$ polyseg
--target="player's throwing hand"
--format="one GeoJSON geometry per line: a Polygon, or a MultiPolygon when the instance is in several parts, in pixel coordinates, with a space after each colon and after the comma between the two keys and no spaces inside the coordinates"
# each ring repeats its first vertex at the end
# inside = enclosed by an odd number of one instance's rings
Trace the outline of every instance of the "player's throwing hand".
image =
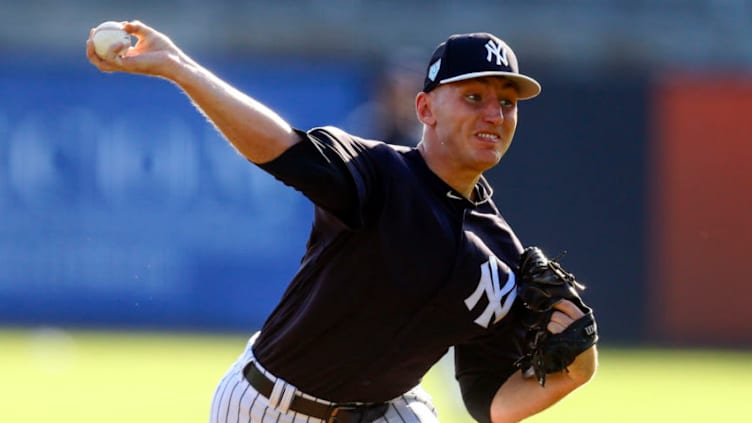
{"type": "Polygon", "coordinates": [[[180,61],[190,61],[187,57],[167,36],[136,20],[129,22],[123,22],[123,29],[129,34],[137,38],[136,44],[123,55],[109,55],[108,59],[100,58],[95,52],[92,37],[94,29],[90,31],[89,38],[86,43],[86,52],[88,60],[102,72],[113,72],[118,71],[164,77],[170,73],[170,68],[176,68],[180,61]]]}

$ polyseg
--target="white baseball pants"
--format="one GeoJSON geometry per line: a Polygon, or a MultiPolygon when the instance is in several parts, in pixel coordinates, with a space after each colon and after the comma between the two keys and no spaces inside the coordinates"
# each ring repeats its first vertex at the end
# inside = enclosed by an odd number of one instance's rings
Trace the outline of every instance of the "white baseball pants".
{"type": "MultiPolygon", "coordinates": [[[[269,399],[260,394],[248,383],[243,374],[243,370],[247,364],[254,360],[251,347],[257,335],[253,335],[249,341],[244,351],[220,381],[213,398],[209,423],[327,423],[321,419],[299,414],[280,406],[280,398],[275,398],[276,407],[272,406],[269,399]]],[[[417,386],[406,393],[390,401],[387,413],[372,423],[438,423],[438,417],[430,397],[421,387],[417,386]]],[[[295,390],[293,395],[299,395],[328,405],[328,401],[319,400],[295,390]]],[[[277,379],[256,363],[259,368],[272,380],[277,379]]]]}

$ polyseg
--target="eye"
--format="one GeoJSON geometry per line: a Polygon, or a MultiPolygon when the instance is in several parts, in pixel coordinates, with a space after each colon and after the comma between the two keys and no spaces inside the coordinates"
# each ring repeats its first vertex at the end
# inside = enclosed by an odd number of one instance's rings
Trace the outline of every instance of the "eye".
{"type": "Polygon", "coordinates": [[[480,102],[482,99],[481,95],[473,93],[474,94],[469,94],[465,95],[465,98],[470,101],[473,102],[480,102]]]}
{"type": "Polygon", "coordinates": [[[500,105],[505,108],[510,108],[515,106],[515,102],[511,100],[507,99],[503,99],[499,101],[500,105]]]}

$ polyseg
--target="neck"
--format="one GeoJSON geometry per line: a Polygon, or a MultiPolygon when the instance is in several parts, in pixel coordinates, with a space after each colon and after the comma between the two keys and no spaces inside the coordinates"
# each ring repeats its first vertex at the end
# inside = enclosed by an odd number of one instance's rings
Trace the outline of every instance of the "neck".
{"type": "Polygon", "coordinates": [[[474,189],[480,178],[481,173],[473,170],[461,169],[454,165],[451,160],[448,160],[439,152],[427,147],[425,142],[418,143],[418,149],[424,159],[430,170],[434,173],[449,186],[469,200],[474,201],[474,189]]]}

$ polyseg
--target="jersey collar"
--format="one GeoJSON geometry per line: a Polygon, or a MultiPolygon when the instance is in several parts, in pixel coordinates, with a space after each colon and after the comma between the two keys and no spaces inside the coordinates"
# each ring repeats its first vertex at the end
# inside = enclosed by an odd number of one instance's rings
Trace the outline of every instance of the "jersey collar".
{"type": "Polygon", "coordinates": [[[446,197],[456,201],[466,202],[477,207],[489,201],[493,194],[493,189],[484,176],[481,175],[480,179],[474,188],[474,197],[478,200],[474,201],[469,200],[447,185],[446,197]]]}
{"type": "Polygon", "coordinates": [[[418,150],[414,147],[406,156],[410,158],[417,164],[429,183],[430,189],[447,199],[454,205],[460,205],[464,207],[476,207],[488,202],[491,198],[494,190],[482,174],[474,189],[476,201],[470,201],[448,185],[431,170],[418,150]]]}

